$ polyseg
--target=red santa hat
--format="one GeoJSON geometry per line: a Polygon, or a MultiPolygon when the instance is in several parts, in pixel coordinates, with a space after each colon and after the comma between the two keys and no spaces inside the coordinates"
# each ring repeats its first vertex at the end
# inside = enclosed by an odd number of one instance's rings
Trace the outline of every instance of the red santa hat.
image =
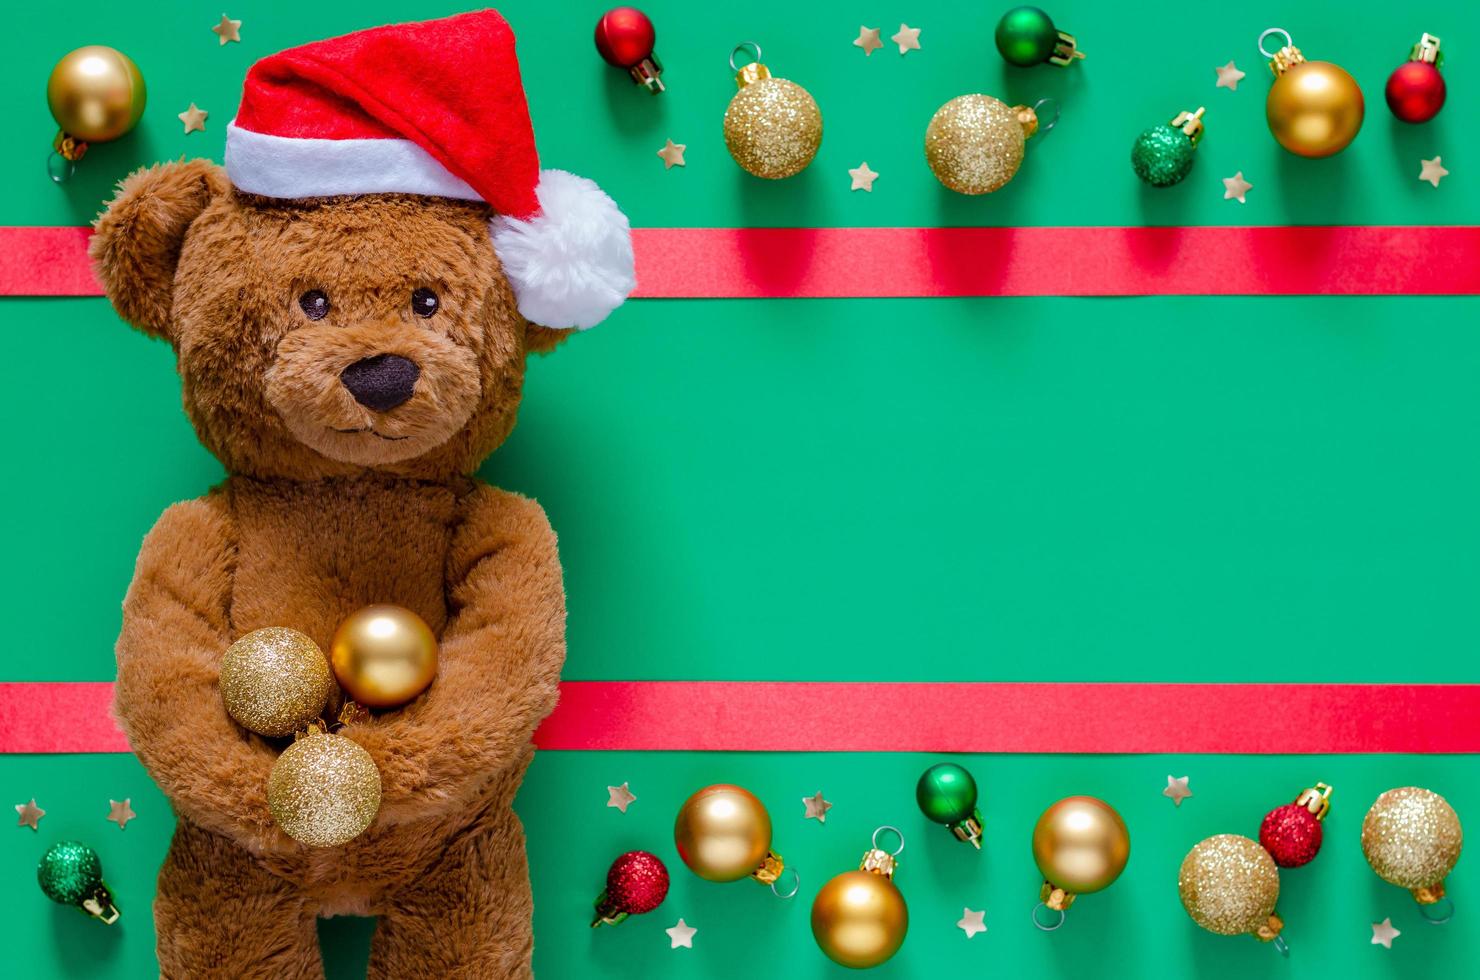
{"type": "Polygon", "coordinates": [[[227,129],[225,168],[233,184],[242,191],[277,198],[403,193],[486,201],[496,213],[491,230],[494,246],[525,318],[548,327],[585,329],[598,323],[627,297],[635,285],[629,222],[594,182],[559,170],[541,171],[510,26],[495,10],[485,10],[432,21],[375,28],[286,50],[258,61],[247,73],[240,110],[227,129]]]}

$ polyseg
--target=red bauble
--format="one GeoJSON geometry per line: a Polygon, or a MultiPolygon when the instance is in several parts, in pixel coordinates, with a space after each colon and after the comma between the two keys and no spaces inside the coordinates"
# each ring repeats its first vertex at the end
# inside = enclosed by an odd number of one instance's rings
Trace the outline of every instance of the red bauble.
{"type": "Polygon", "coordinates": [[[596,902],[596,916],[593,926],[605,923],[616,924],[630,914],[642,914],[653,910],[665,900],[669,887],[669,874],[663,862],[654,854],[638,850],[620,855],[612,864],[607,875],[605,890],[596,902]]]}
{"type": "Polygon", "coordinates": [[[1292,803],[1275,808],[1265,816],[1259,831],[1259,841],[1280,867],[1291,868],[1302,866],[1312,860],[1319,851],[1323,836],[1322,824],[1307,807],[1292,803]]]}
{"type": "Polygon", "coordinates": [[[1387,81],[1385,93],[1388,105],[1396,118],[1409,123],[1423,123],[1433,118],[1444,105],[1447,92],[1446,84],[1438,68],[1432,63],[1425,61],[1408,61],[1394,70],[1387,81]]]}
{"type": "Polygon", "coordinates": [[[655,42],[655,30],[651,21],[643,12],[631,7],[617,7],[603,14],[596,25],[595,40],[597,50],[608,63],[618,68],[629,69],[652,56],[655,42]]]}

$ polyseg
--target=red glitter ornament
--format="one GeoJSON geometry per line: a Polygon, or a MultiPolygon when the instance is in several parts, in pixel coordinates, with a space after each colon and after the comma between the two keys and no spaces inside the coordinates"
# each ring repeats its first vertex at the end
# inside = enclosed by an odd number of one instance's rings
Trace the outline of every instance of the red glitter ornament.
{"type": "Polygon", "coordinates": [[[1292,868],[1301,866],[1312,860],[1319,851],[1323,837],[1322,821],[1329,810],[1329,796],[1332,788],[1322,782],[1302,792],[1295,802],[1275,808],[1264,817],[1259,832],[1259,841],[1281,868],[1292,868]]]}
{"type": "Polygon", "coordinates": [[[607,874],[606,887],[595,902],[596,914],[591,926],[620,923],[630,914],[641,914],[651,911],[660,905],[665,898],[669,887],[669,874],[661,860],[654,854],[638,850],[620,855],[612,864],[607,874]]]}
{"type": "Polygon", "coordinates": [[[655,29],[650,19],[641,11],[631,7],[618,7],[608,11],[599,19],[595,29],[595,43],[600,56],[613,66],[627,70],[637,84],[644,85],[654,96],[665,90],[660,77],[662,67],[654,51],[655,29]]]}
{"type": "Polygon", "coordinates": [[[1388,105],[1395,117],[1407,123],[1423,123],[1433,118],[1443,106],[1447,95],[1447,86],[1438,69],[1440,39],[1425,33],[1418,44],[1414,46],[1409,60],[1393,71],[1387,82],[1385,92],[1388,105]]]}

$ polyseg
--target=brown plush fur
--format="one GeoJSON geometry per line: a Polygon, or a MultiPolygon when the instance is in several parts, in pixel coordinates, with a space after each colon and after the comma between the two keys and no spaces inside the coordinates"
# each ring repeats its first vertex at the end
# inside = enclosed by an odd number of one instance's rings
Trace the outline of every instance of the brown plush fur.
{"type": "Polygon", "coordinates": [[[346,913],[379,915],[370,966],[373,977],[521,977],[530,974],[531,904],[522,830],[510,806],[532,754],[530,734],[554,705],[564,650],[564,597],[554,535],[537,503],[478,483],[469,475],[515,424],[527,351],[550,349],[563,334],[524,323],[487,237],[488,208],[480,204],[397,195],[287,202],[240,195],[207,161],[160,165],[131,175],[98,222],[92,255],[109,297],[124,319],[174,345],[190,421],[231,475],[206,497],[169,507],[145,540],[124,609],[115,710],[134,748],[176,807],[179,827],[160,878],[155,912],[162,977],[305,978],[322,976],[313,918],[346,913]],[[374,601],[416,610],[440,636],[439,676],[413,704],[342,730],[369,751],[381,771],[384,801],[371,829],[344,847],[318,850],[296,844],[273,824],[266,802],[267,775],[283,744],[249,733],[228,718],[217,687],[220,657],[234,640],[257,627],[290,625],[326,647],[339,621],[374,601]],[[338,382],[345,365],[382,352],[408,357],[422,369],[412,399],[384,413],[365,409],[338,382]],[[328,294],[331,312],[318,322],[304,315],[297,298],[313,288],[328,294]],[[442,306],[428,320],[413,315],[409,297],[417,287],[436,291],[442,306]]]}

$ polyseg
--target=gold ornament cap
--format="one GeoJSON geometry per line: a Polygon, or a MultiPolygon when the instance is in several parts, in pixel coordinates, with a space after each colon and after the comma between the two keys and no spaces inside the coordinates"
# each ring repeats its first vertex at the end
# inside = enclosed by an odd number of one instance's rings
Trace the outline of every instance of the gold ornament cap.
{"type": "Polygon", "coordinates": [[[1323,821],[1329,812],[1331,807],[1329,799],[1333,791],[1331,786],[1322,782],[1317,782],[1313,787],[1309,787],[1302,791],[1294,801],[1294,805],[1303,807],[1315,817],[1317,821],[1323,821]]]}
{"type": "Polygon", "coordinates": [[[1260,34],[1258,44],[1260,54],[1269,59],[1269,67],[1274,77],[1279,77],[1293,67],[1306,61],[1301,51],[1295,46],[1289,33],[1281,28],[1269,28],[1260,34]],[[1265,40],[1273,36],[1283,37],[1284,45],[1272,53],[1265,49],[1265,40]]]}
{"type": "Polygon", "coordinates": [[[1419,41],[1411,50],[1409,60],[1427,62],[1438,67],[1442,62],[1442,54],[1440,50],[1441,38],[1424,32],[1419,41]]]}
{"type": "Polygon", "coordinates": [[[1191,140],[1194,146],[1199,143],[1204,133],[1205,128],[1202,118],[1205,112],[1205,107],[1201,106],[1195,111],[1183,110],[1170,121],[1170,125],[1179,129],[1191,140]]]}
{"type": "Polygon", "coordinates": [[[870,848],[863,856],[860,862],[859,870],[875,874],[891,882],[898,865],[897,857],[904,850],[905,842],[902,832],[889,824],[876,828],[872,836],[870,848]],[[896,835],[899,839],[899,846],[892,852],[884,850],[878,846],[879,836],[887,832],[896,835]]]}

